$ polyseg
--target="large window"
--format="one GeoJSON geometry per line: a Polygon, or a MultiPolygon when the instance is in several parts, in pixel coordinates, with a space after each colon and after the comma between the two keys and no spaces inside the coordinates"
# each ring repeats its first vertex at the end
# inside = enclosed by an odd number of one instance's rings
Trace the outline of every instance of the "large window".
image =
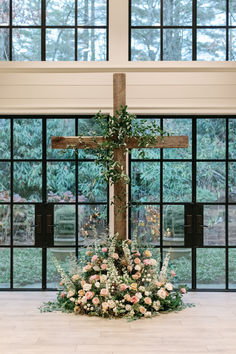
{"type": "Polygon", "coordinates": [[[186,61],[196,60],[215,61],[236,60],[236,0],[130,0],[130,60],[137,61],[157,61],[161,60],[186,61]]]}
{"type": "Polygon", "coordinates": [[[27,61],[38,61],[42,60],[53,61],[92,61],[101,60],[103,61],[108,59],[107,41],[108,23],[108,0],[59,0],[0,0],[0,60],[27,61]]]}

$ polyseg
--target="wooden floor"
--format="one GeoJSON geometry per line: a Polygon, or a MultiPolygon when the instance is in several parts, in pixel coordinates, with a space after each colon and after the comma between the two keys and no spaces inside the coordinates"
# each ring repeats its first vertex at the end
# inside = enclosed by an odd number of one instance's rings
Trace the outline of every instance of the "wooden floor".
{"type": "Polygon", "coordinates": [[[236,293],[192,293],[186,296],[186,301],[195,303],[196,307],[187,309],[181,312],[162,315],[153,319],[147,319],[129,323],[125,320],[106,320],[95,318],[81,317],[70,314],[52,313],[40,314],[38,307],[41,302],[54,298],[55,293],[11,292],[1,292],[0,297],[0,354],[32,354],[36,353],[51,354],[62,354],[78,353],[82,354],[97,353],[129,354],[173,353],[178,354],[221,353],[236,354],[236,293]]]}

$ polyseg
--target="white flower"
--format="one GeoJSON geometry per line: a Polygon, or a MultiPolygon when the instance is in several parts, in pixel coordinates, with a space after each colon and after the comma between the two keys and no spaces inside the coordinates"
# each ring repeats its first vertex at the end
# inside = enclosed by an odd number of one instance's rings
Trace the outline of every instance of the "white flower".
{"type": "Polygon", "coordinates": [[[93,309],[95,308],[91,307],[91,311],[95,310],[93,309]]]}
{"type": "Polygon", "coordinates": [[[135,268],[135,270],[140,271],[141,269],[140,265],[136,265],[135,268]]]}
{"type": "Polygon", "coordinates": [[[100,267],[96,265],[96,266],[93,267],[94,271],[100,271],[100,267]]]}
{"type": "Polygon", "coordinates": [[[96,288],[99,288],[100,287],[100,283],[98,282],[96,282],[95,285],[96,288]]]}
{"type": "Polygon", "coordinates": [[[101,283],[105,283],[107,279],[107,276],[105,275],[101,275],[100,278],[101,283]]]}
{"type": "Polygon", "coordinates": [[[159,300],[155,301],[153,304],[153,308],[156,310],[154,311],[158,311],[160,309],[160,305],[161,305],[159,300]]]}
{"type": "Polygon", "coordinates": [[[84,297],[82,297],[82,303],[84,306],[87,302],[87,299],[84,295],[84,297]]]}
{"type": "Polygon", "coordinates": [[[145,292],[145,296],[149,296],[150,294],[150,292],[146,291],[145,292]]]}
{"type": "Polygon", "coordinates": [[[139,299],[143,298],[142,297],[142,294],[139,292],[134,295],[139,299]]]}
{"type": "Polygon", "coordinates": [[[126,305],[125,308],[128,312],[129,311],[132,309],[132,306],[130,305],[126,305]]]}
{"type": "Polygon", "coordinates": [[[157,265],[157,261],[156,260],[152,258],[151,260],[150,258],[150,262],[152,266],[156,266],[157,265]]]}
{"type": "Polygon", "coordinates": [[[152,312],[148,311],[143,315],[146,317],[151,317],[151,313],[152,312]]]}
{"type": "Polygon", "coordinates": [[[86,291],[90,291],[92,286],[93,285],[87,283],[83,285],[83,290],[86,291]]]}
{"type": "Polygon", "coordinates": [[[139,289],[139,291],[144,292],[145,291],[145,287],[144,286],[140,286],[139,289]]]}
{"type": "Polygon", "coordinates": [[[68,298],[70,298],[74,296],[75,295],[75,291],[73,290],[72,290],[68,292],[67,297],[68,298]]]}
{"type": "Polygon", "coordinates": [[[165,287],[168,291],[172,291],[173,289],[173,284],[171,283],[166,283],[165,287]]]}
{"type": "Polygon", "coordinates": [[[111,309],[115,307],[116,305],[114,301],[112,300],[108,300],[109,309],[110,307],[111,309]]]}
{"type": "Polygon", "coordinates": [[[166,292],[164,288],[160,288],[157,293],[157,294],[161,299],[165,299],[166,297],[166,292]]]}
{"type": "Polygon", "coordinates": [[[71,302],[75,302],[75,298],[73,297],[71,297],[70,300],[71,302]]]}

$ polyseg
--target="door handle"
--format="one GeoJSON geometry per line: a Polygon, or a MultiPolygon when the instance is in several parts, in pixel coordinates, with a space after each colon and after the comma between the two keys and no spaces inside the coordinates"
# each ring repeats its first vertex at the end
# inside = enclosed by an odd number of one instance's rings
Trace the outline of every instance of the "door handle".
{"type": "Polygon", "coordinates": [[[47,233],[50,233],[48,234],[52,233],[52,228],[56,226],[57,225],[52,224],[53,219],[52,221],[52,215],[47,215],[47,233]]]}
{"type": "Polygon", "coordinates": [[[184,224],[183,227],[186,228],[186,233],[191,234],[192,232],[192,215],[186,215],[186,220],[187,224],[184,224]]]}
{"type": "Polygon", "coordinates": [[[200,227],[204,227],[208,228],[210,226],[206,225],[199,225],[200,227]]]}

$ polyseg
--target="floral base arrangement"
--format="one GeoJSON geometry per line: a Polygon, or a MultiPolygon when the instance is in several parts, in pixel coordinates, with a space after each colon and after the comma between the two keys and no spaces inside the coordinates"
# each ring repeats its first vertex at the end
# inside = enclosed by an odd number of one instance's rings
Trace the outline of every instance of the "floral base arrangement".
{"type": "Polygon", "coordinates": [[[146,247],[138,246],[137,242],[129,240],[122,241],[117,239],[117,235],[109,238],[103,243],[98,243],[85,249],[80,261],[75,260],[71,260],[70,270],[66,271],[62,269],[57,260],[54,261],[61,276],[60,286],[63,288],[59,291],[56,303],[49,302],[41,307],[41,311],[48,311],[59,310],[67,312],[73,312],[76,314],[109,318],[126,318],[133,320],[144,317],[149,318],[164,312],[180,310],[185,307],[182,298],[187,291],[185,286],[174,287],[172,283],[175,274],[174,270],[168,270],[169,255],[167,255],[161,268],[159,258],[155,248],[147,249],[146,247]]]}

